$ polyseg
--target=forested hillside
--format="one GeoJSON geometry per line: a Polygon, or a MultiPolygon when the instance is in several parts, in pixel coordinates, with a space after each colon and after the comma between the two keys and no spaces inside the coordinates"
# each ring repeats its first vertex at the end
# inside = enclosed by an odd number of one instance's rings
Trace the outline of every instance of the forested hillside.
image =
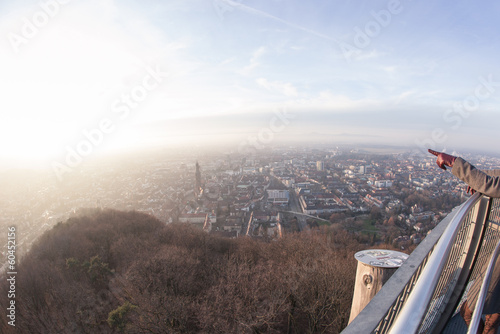
{"type": "MultiPolygon", "coordinates": [[[[288,235],[277,241],[270,242],[256,241],[248,238],[226,239],[215,237],[186,225],[165,225],[149,215],[133,212],[123,212],[108,210],[95,210],[59,224],[43,235],[18,267],[16,299],[16,331],[22,333],[309,333],[337,333],[347,325],[352,295],[356,265],[353,254],[362,247],[342,229],[326,229],[305,233],[288,235]]],[[[0,332],[7,333],[12,331],[5,318],[0,316],[0,332]]],[[[4,279],[1,283],[1,296],[7,296],[7,284],[4,279]]]]}

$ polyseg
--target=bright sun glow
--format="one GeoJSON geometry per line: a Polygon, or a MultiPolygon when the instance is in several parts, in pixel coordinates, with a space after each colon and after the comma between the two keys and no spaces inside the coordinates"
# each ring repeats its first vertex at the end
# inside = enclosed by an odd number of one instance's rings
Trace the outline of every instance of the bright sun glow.
{"type": "MultiPolygon", "coordinates": [[[[40,28],[35,36],[17,44],[18,51],[12,45],[2,45],[0,56],[0,72],[3,78],[0,82],[2,118],[0,126],[0,149],[3,155],[14,157],[55,158],[65,152],[65,147],[77,143],[83,135],[83,131],[97,127],[102,119],[114,116],[111,109],[113,101],[120,97],[120,92],[127,92],[145,72],[145,62],[151,59],[150,54],[158,54],[160,50],[152,50],[117,28],[118,24],[113,21],[113,17],[117,14],[112,7],[105,13],[94,6],[80,6],[72,4],[59,9],[59,15],[40,28]],[[88,20],[89,16],[94,19],[90,26],[88,20]]],[[[13,19],[9,21],[4,21],[3,30],[18,32],[23,28],[23,21],[13,19]]],[[[146,30],[137,34],[148,34],[148,26],[136,26],[135,30],[146,30]]],[[[26,12],[25,17],[30,18],[31,11],[26,12]]]]}
{"type": "Polygon", "coordinates": [[[285,134],[298,140],[311,139],[311,134],[332,141],[340,136],[415,147],[423,143],[436,146],[496,146],[490,138],[497,134],[499,77],[496,55],[500,46],[494,25],[498,10],[493,2],[451,6],[426,1],[402,3],[387,17],[388,1],[374,1],[361,9],[353,2],[324,2],[321,6],[303,1],[221,1],[177,0],[152,2],[105,0],[72,1],[62,0],[0,2],[0,158],[43,158],[47,161],[63,161],[70,149],[86,153],[156,143],[168,145],[192,138],[223,138],[238,147],[241,142],[267,128],[276,110],[286,109],[296,117],[276,138],[285,134]],[[456,106],[473,101],[473,106],[465,112],[456,106]],[[85,146],[84,140],[89,141],[94,147],[85,146]],[[433,133],[444,133],[435,139],[433,133]]]}

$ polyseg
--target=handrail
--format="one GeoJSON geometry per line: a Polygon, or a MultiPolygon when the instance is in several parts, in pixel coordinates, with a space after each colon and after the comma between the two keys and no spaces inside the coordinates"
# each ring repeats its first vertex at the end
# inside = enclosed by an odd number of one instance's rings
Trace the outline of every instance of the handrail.
{"type": "Polygon", "coordinates": [[[500,240],[496,246],[494,252],[491,257],[482,284],[480,291],[473,314],[471,322],[467,333],[476,333],[480,322],[485,301],[493,272],[493,269],[496,263],[498,257],[500,253],[500,240]]]}
{"type": "Polygon", "coordinates": [[[411,292],[438,241],[461,207],[456,207],[427,235],[404,263],[391,277],[365,308],[361,312],[342,332],[342,334],[356,334],[363,333],[386,334],[389,330],[411,292]]]}
{"type": "Polygon", "coordinates": [[[438,282],[441,273],[445,265],[453,245],[453,241],[456,237],[460,226],[465,218],[466,214],[475,206],[480,199],[481,195],[477,193],[461,206],[439,240],[413,290],[400,313],[396,319],[389,333],[393,334],[408,333],[416,333],[426,312],[438,282]]]}

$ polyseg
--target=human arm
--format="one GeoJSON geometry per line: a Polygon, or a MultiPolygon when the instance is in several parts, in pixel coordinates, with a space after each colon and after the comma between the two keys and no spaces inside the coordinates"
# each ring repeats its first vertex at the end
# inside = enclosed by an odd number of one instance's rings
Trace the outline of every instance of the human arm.
{"type": "MultiPolygon", "coordinates": [[[[497,169],[493,170],[484,170],[482,171],[488,175],[493,176],[500,176],[500,169],[497,169]]],[[[473,195],[476,191],[477,190],[473,189],[469,184],[466,189],[466,193],[473,195]]]]}
{"type": "Polygon", "coordinates": [[[437,165],[445,171],[446,167],[450,167],[453,174],[468,185],[467,192],[472,194],[478,191],[490,197],[500,197],[500,170],[491,170],[484,172],[478,169],[462,158],[453,156],[443,152],[439,152],[429,149],[429,152],[437,157],[437,165]]]}
{"type": "Polygon", "coordinates": [[[484,172],[478,169],[468,162],[458,156],[453,162],[451,172],[458,178],[466,183],[471,188],[488,196],[498,198],[500,197],[500,171],[495,170],[484,172]]]}
{"type": "Polygon", "coordinates": [[[500,176],[500,169],[494,169],[490,170],[483,170],[483,172],[491,176],[500,176]]]}

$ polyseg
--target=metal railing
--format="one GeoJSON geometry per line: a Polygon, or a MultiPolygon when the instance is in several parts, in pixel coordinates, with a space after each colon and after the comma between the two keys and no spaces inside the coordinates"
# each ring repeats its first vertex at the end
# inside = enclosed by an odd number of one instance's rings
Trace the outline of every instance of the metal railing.
{"type": "Polygon", "coordinates": [[[483,277],[485,265],[491,256],[493,249],[500,238],[498,227],[500,220],[500,199],[491,199],[476,193],[462,205],[454,210],[429,234],[359,315],[344,329],[343,334],[366,333],[436,333],[447,332],[460,333],[465,325],[458,322],[451,324],[449,320],[456,314],[467,295],[478,294],[478,291],[473,291],[472,282],[483,277]]]}
{"type": "Polygon", "coordinates": [[[470,333],[476,333],[480,322],[484,305],[486,301],[488,291],[490,287],[491,280],[494,272],[494,267],[497,261],[498,257],[500,253],[500,241],[499,241],[492,256],[491,257],[483,280],[478,298],[476,303],[469,330],[470,333]]]}

